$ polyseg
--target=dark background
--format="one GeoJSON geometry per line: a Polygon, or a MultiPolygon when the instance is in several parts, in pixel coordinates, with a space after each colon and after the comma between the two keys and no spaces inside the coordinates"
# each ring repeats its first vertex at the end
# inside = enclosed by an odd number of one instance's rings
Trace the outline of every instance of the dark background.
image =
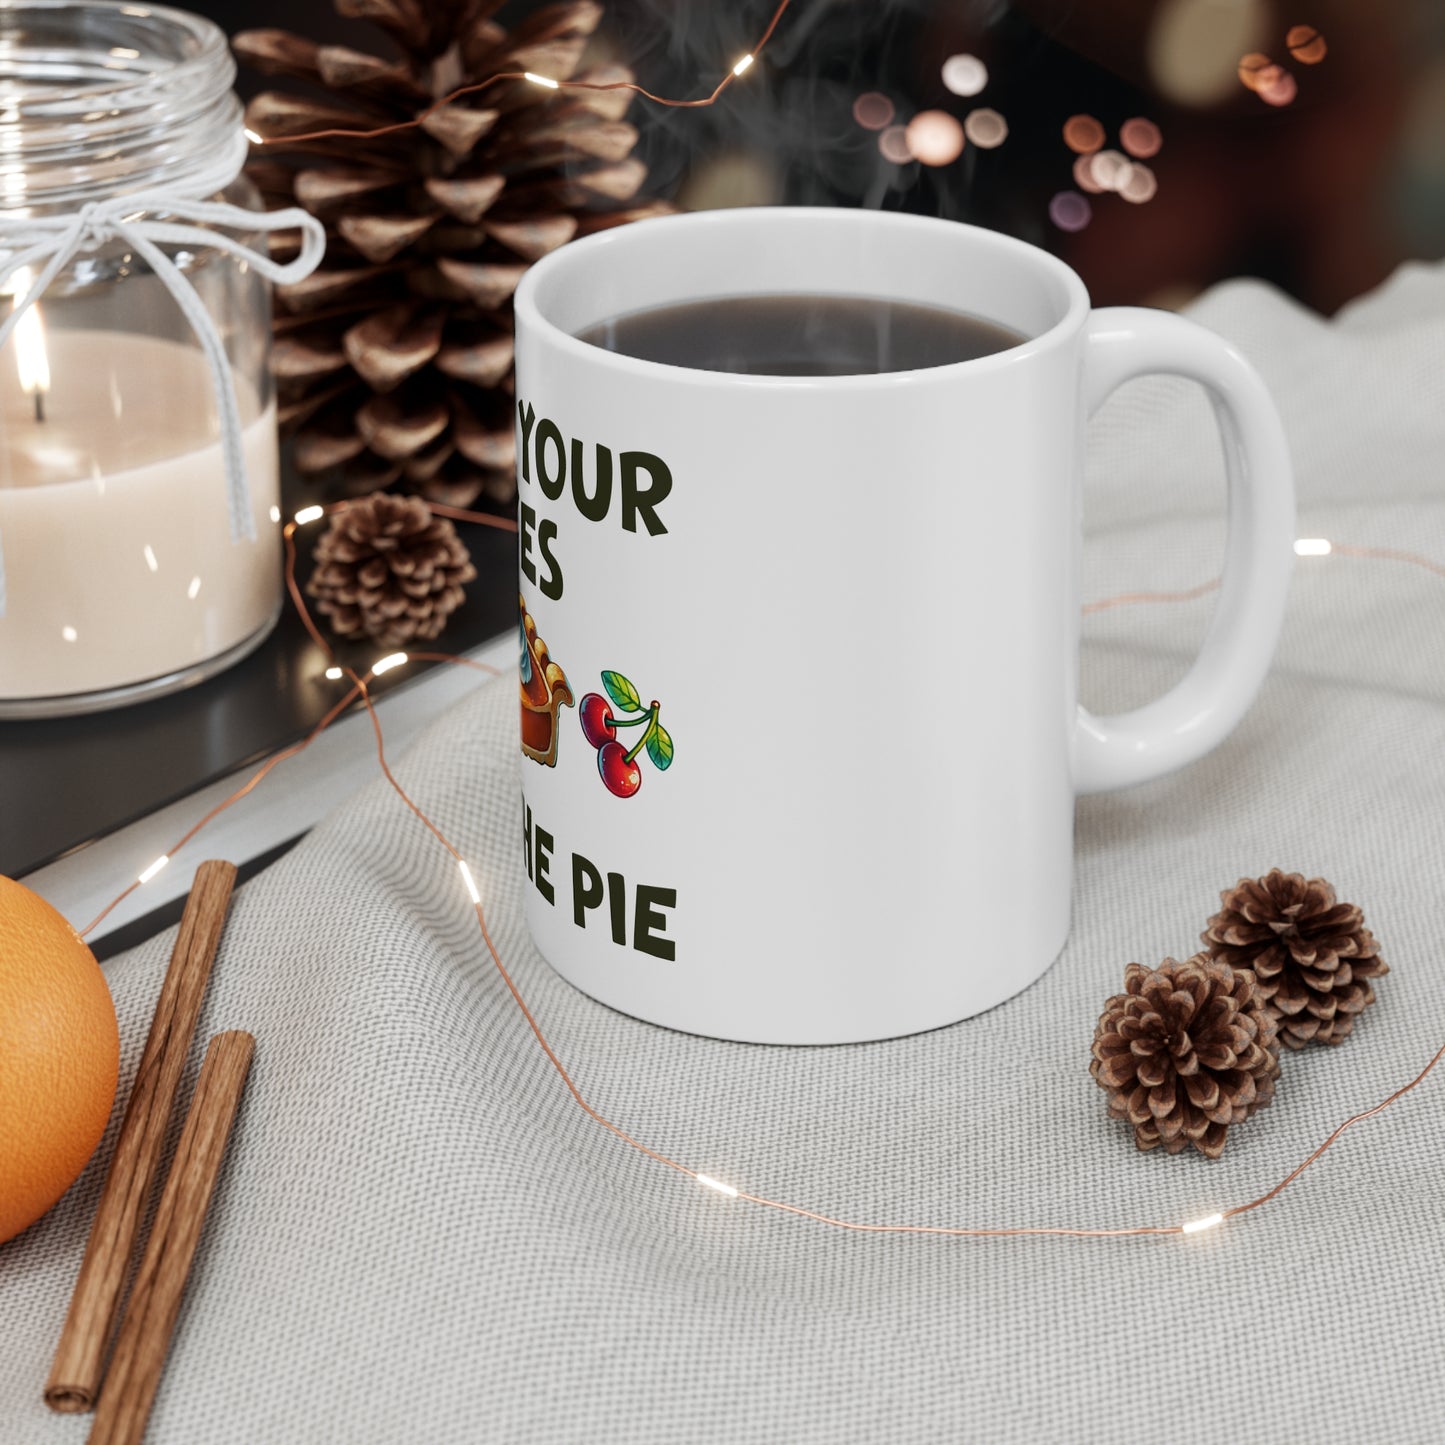
{"type": "MultiPolygon", "coordinates": [[[[763,60],[712,109],[675,112],[637,101],[628,117],[642,132],[639,153],[652,169],[648,190],[689,207],[774,202],[868,205],[946,215],[1007,231],[1060,253],[1082,273],[1097,303],[1179,304],[1216,279],[1247,273],[1271,280],[1324,313],[1378,283],[1401,259],[1445,254],[1445,4],[1440,0],[947,0],[794,0],[763,60]],[[1076,234],[1063,232],[1050,221],[1049,199],[1074,185],[1062,123],[1081,111],[1099,118],[1115,146],[1121,121],[1143,115],[1161,127],[1157,196],[1140,206],[1108,194],[1092,198],[1093,221],[1076,234]],[[978,104],[1001,111],[1011,132],[999,150],[972,147],[944,168],[892,163],[879,154],[878,136],[853,121],[852,102],[868,90],[889,96],[902,123],[920,110],[940,107],[961,119],[978,104]],[[1238,58],[1260,50],[1292,72],[1298,95],[1284,107],[1270,106],[1238,81],[1238,58]],[[974,99],[950,95],[939,75],[945,58],[961,51],[979,56],[990,68],[989,86],[974,99]],[[1285,34],[1300,23],[1317,27],[1328,49],[1312,66],[1291,59],[1285,34]]],[[[610,0],[597,43],[662,95],[701,95],[759,36],[776,0],[610,0]]],[[[327,0],[190,0],[226,28],[281,26],[381,54],[388,44],[372,26],[338,17],[327,0]]],[[[523,0],[498,11],[503,22],[541,8],[523,0]]],[[[250,94],[261,84],[243,73],[240,88],[250,94]]]]}

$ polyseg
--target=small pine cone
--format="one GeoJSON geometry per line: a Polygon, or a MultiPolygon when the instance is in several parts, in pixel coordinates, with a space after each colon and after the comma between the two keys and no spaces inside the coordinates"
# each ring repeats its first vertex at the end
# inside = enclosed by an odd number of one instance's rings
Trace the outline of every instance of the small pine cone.
{"type": "Polygon", "coordinates": [[[1126,967],[1124,993],[1110,998],[1096,1028],[1090,1073],[1109,1094],[1110,1116],[1129,1120],[1139,1149],[1148,1152],[1162,1144],[1167,1153],[1176,1154],[1190,1145],[1211,1159],[1222,1154],[1228,1130],[1271,1102],[1279,1072],[1277,1031],[1249,971],[1235,971],[1200,954],[1182,963],[1167,957],[1155,971],[1133,962],[1126,967]]]}
{"type": "Polygon", "coordinates": [[[1333,887],[1322,878],[1308,879],[1276,869],[1261,879],[1243,879],[1221,894],[1222,907],[1201,936],[1211,958],[1255,973],[1259,992],[1279,1026],[1282,1042],[1296,1051],[1311,1042],[1337,1045],[1352,1033],[1355,1016],[1376,999],[1369,980],[1389,972],[1359,907],[1337,901],[1333,887]]]}
{"type": "Polygon", "coordinates": [[[464,601],[464,584],[477,577],[466,548],[450,520],[435,517],[422,499],[378,494],[352,502],[332,515],[328,531],[319,538],[314,549],[315,568],[306,589],[340,638],[364,636],[383,645],[396,646],[439,636],[449,615],[464,601]]]}

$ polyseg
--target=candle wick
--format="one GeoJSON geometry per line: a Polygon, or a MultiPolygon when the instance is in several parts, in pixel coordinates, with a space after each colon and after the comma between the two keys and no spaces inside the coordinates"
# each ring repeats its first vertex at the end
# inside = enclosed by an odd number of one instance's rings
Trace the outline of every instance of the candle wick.
{"type": "Polygon", "coordinates": [[[37,387],[33,394],[34,410],[36,423],[44,423],[46,419],[45,414],[44,391],[37,387]]]}

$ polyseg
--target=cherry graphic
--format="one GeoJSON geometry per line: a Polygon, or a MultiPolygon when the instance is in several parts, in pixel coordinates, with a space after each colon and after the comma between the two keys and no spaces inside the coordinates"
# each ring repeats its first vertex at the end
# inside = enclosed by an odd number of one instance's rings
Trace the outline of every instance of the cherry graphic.
{"type": "Polygon", "coordinates": [[[614,795],[625,798],[637,793],[641,782],[641,770],[622,742],[615,739],[603,743],[598,752],[598,766],[603,782],[614,795]]]}
{"type": "Polygon", "coordinates": [[[589,745],[599,749],[615,738],[612,709],[607,699],[599,693],[588,693],[581,701],[579,712],[582,729],[589,745]]]}
{"type": "Polygon", "coordinates": [[[636,687],[619,672],[603,670],[602,681],[608,696],[592,692],[584,696],[578,712],[586,740],[598,749],[598,770],[606,788],[617,797],[634,797],[643,779],[639,755],[645,752],[656,771],[666,771],[673,761],[675,746],[672,737],[660,720],[661,704],[655,699],[645,706],[636,687]],[[623,735],[628,728],[638,729],[635,733],[623,735]],[[619,707],[624,715],[613,713],[619,707]],[[635,739],[629,748],[628,739],[635,739]]]}

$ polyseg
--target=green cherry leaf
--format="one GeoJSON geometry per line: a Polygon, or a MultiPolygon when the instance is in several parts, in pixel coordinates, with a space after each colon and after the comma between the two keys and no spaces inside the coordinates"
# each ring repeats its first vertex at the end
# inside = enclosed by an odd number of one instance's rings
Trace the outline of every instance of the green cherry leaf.
{"type": "Polygon", "coordinates": [[[633,684],[624,676],[617,672],[604,670],[601,674],[603,685],[613,704],[622,710],[631,712],[641,710],[642,704],[639,694],[633,684]]]}
{"type": "Polygon", "coordinates": [[[646,750],[653,763],[660,771],[668,768],[673,760],[675,750],[672,738],[660,722],[656,722],[650,731],[646,741],[646,750]]]}

